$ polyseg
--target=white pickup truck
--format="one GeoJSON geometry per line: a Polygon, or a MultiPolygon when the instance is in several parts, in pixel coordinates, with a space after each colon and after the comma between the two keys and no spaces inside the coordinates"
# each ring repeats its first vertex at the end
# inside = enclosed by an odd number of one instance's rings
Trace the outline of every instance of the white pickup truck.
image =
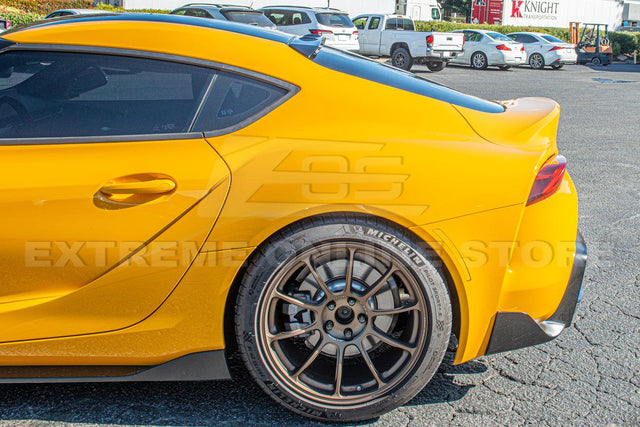
{"type": "Polygon", "coordinates": [[[408,17],[401,15],[387,15],[370,14],[358,16],[352,20],[359,33],[359,54],[371,56],[389,56],[394,66],[408,71],[415,62],[423,63],[432,71],[441,71],[448,62],[463,52],[464,44],[464,37],[461,33],[429,32],[417,32],[413,21],[408,17]]]}

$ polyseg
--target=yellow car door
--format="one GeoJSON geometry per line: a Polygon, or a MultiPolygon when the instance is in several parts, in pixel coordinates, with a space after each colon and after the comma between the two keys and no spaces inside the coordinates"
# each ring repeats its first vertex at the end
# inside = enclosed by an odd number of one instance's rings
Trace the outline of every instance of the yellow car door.
{"type": "Polygon", "coordinates": [[[0,264],[0,342],[40,339],[109,331],[124,328],[143,320],[162,304],[187,270],[213,227],[229,188],[229,169],[200,133],[191,132],[199,110],[216,77],[216,70],[157,59],[78,52],[17,51],[0,54],[0,264]]]}

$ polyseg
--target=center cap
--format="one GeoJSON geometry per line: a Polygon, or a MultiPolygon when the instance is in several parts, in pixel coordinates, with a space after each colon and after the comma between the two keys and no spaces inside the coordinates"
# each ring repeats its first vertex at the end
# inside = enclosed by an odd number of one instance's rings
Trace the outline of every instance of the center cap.
{"type": "Polygon", "coordinates": [[[357,337],[367,326],[369,318],[367,308],[360,302],[356,298],[348,296],[337,296],[327,302],[321,314],[321,319],[324,331],[332,338],[343,341],[349,341],[357,337]]]}
{"type": "Polygon", "coordinates": [[[353,311],[350,307],[346,306],[345,306],[338,308],[338,309],[336,313],[336,320],[341,323],[345,325],[350,324],[353,319],[354,315],[353,311]]]}

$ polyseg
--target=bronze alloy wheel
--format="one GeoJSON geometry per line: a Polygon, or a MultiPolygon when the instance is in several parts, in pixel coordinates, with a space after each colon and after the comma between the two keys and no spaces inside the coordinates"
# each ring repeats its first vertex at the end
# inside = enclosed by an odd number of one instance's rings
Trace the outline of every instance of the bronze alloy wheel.
{"type": "Polygon", "coordinates": [[[328,243],[308,250],[289,261],[268,284],[257,313],[257,328],[260,332],[260,352],[273,375],[304,398],[329,403],[356,403],[372,399],[392,388],[412,370],[415,361],[412,357],[428,340],[421,331],[427,330],[428,308],[414,276],[400,261],[389,254],[358,242],[328,243]]]}
{"type": "MultiPolygon", "coordinates": [[[[431,264],[424,262],[424,269],[414,265],[417,252],[409,246],[405,236],[397,233],[387,241],[358,235],[337,237],[334,229],[359,229],[339,224],[302,230],[290,239],[277,239],[260,258],[261,271],[254,270],[247,274],[258,280],[260,294],[240,291],[238,307],[245,307],[249,303],[253,310],[249,312],[242,310],[237,332],[243,339],[239,347],[251,371],[262,386],[281,403],[315,418],[349,421],[372,418],[383,406],[385,411],[407,401],[426,384],[441,362],[450,334],[451,313],[446,287],[437,271],[431,264]],[[267,273],[269,261],[278,258],[278,264],[267,273]],[[246,329],[252,330],[253,339],[247,342],[246,329]],[[307,242],[304,247],[294,249],[295,242],[307,242]],[[399,242],[397,247],[388,241],[399,242]]],[[[367,235],[386,236],[387,230],[381,227],[367,235]]]]}

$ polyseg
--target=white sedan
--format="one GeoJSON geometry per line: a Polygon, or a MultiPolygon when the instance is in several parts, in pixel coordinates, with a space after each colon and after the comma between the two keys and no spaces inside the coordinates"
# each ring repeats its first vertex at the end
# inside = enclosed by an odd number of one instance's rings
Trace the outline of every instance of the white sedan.
{"type": "Polygon", "coordinates": [[[476,69],[485,69],[489,66],[496,66],[504,70],[508,69],[514,66],[526,63],[526,53],[522,43],[518,43],[506,36],[494,31],[470,29],[456,30],[452,32],[463,32],[465,39],[464,52],[456,57],[451,62],[455,64],[464,64],[476,69]]]}
{"type": "Polygon", "coordinates": [[[577,54],[574,45],[565,42],[551,35],[542,33],[526,32],[512,33],[507,36],[512,39],[523,44],[527,55],[527,63],[534,69],[542,69],[546,66],[550,66],[554,69],[559,69],[565,64],[575,64],[577,61],[577,54]]]}

